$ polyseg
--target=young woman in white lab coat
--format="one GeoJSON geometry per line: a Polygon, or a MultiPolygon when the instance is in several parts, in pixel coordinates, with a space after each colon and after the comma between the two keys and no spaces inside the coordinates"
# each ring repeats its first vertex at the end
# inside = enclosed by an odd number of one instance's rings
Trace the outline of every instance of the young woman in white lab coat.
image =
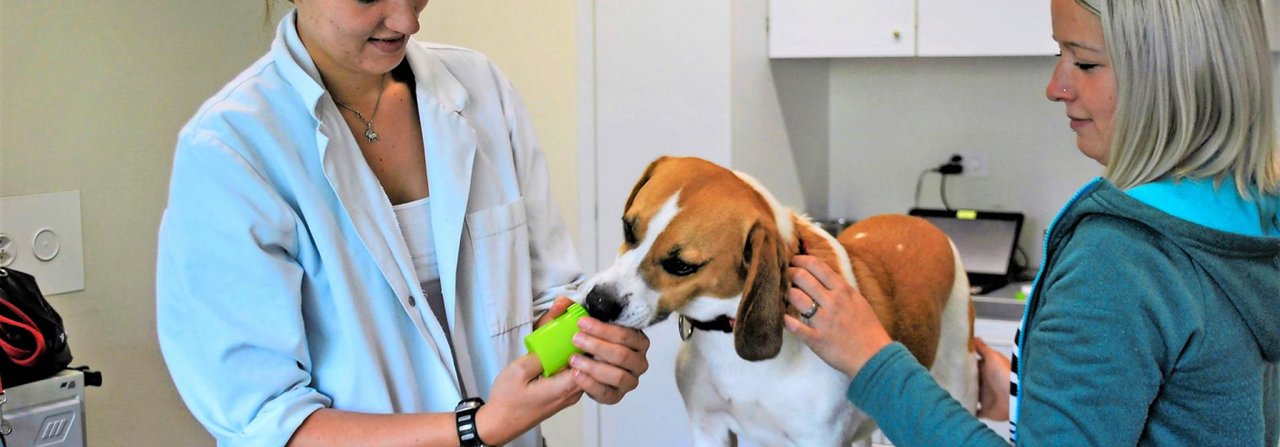
{"type": "Polygon", "coordinates": [[[485,444],[539,445],[537,424],[578,400],[583,392],[600,402],[613,403],[635,387],[646,368],[647,339],[642,333],[585,318],[577,345],[591,356],[575,356],[570,370],[542,379],[538,360],[523,353],[522,336],[569,304],[558,296],[571,294],[583,276],[564,225],[550,198],[547,168],[525,110],[507,80],[487,58],[470,50],[413,41],[425,0],[296,0],[268,53],[206,102],[179,134],[169,200],[160,231],[157,276],[157,321],[161,347],[175,384],[192,413],[222,445],[464,445],[453,410],[465,397],[484,397],[474,425],[485,444]]]}

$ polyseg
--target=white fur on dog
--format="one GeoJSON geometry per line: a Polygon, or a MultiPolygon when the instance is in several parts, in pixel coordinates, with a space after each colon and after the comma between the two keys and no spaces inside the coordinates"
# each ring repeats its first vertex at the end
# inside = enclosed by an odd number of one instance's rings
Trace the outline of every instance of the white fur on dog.
{"type": "Polygon", "coordinates": [[[978,399],[978,354],[969,350],[971,331],[969,316],[969,283],[963,264],[961,264],[958,252],[952,242],[951,247],[955,261],[955,275],[951,292],[941,318],[940,338],[934,362],[930,371],[938,383],[946,390],[971,413],[976,412],[978,399]]]}
{"type": "Polygon", "coordinates": [[[639,270],[640,265],[646,257],[655,241],[680,211],[678,204],[680,192],[678,191],[667,199],[657,213],[649,220],[644,239],[634,248],[619,255],[613,265],[593,276],[584,290],[590,290],[600,284],[605,284],[614,289],[618,297],[627,303],[614,323],[624,326],[642,328],[655,323],[660,294],[645,283],[639,270]]]}

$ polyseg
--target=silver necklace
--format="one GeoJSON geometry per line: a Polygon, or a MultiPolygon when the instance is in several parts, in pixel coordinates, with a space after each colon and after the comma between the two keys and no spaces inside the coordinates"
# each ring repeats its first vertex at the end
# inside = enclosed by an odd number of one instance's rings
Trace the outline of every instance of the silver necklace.
{"type": "Polygon", "coordinates": [[[373,110],[369,119],[365,119],[362,113],[347,105],[333,97],[334,102],[339,106],[353,113],[366,127],[364,135],[369,142],[375,142],[380,139],[379,134],[373,130],[373,122],[376,116],[385,87],[386,74],[384,73],[380,81],[380,90],[373,110]]]}

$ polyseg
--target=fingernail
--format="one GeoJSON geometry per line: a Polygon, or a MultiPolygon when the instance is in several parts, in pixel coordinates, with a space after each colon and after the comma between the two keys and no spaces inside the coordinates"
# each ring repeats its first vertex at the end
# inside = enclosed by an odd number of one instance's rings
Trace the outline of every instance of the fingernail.
{"type": "Polygon", "coordinates": [[[573,336],[573,341],[574,345],[580,345],[584,343],[585,343],[585,337],[583,334],[579,333],[573,336]]]}
{"type": "Polygon", "coordinates": [[[578,324],[580,328],[588,330],[592,328],[595,324],[589,317],[585,317],[578,320],[578,324]]]}
{"type": "Polygon", "coordinates": [[[577,355],[573,355],[570,359],[570,364],[575,367],[580,367],[582,362],[581,357],[582,356],[577,355]]]}

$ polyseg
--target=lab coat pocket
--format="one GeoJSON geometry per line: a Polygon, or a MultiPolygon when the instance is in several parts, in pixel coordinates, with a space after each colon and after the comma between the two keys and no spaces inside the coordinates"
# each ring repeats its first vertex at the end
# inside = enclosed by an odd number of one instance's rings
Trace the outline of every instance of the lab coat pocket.
{"type": "Polygon", "coordinates": [[[470,213],[466,218],[469,237],[473,242],[482,239],[525,225],[526,221],[526,214],[523,200],[518,198],[513,201],[490,208],[470,213]]]}
{"type": "Polygon", "coordinates": [[[466,283],[460,284],[474,296],[481,299],[491,336],[498,336],[523,329],[532,320],[532,307],[531,264],[529,248],[529,236],[523,199],[517,199],[508,203],[468,214],[466,218],[467,238],[471,246],[472,261],[468,274],[460,275],[466,283]]]}

